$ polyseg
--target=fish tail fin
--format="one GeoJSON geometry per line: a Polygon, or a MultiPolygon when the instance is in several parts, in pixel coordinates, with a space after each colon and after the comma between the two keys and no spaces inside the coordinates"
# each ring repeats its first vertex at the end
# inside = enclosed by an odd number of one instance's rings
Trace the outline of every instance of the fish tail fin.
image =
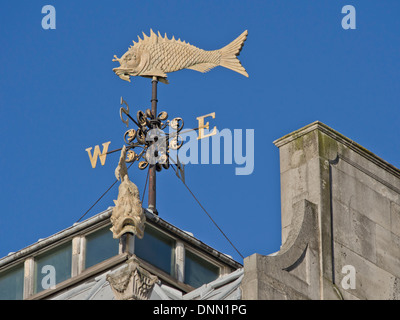
{"type": "Polygon", "coordinates": [[[237,57],[240,53],[246,39],[247,39],[248,31],[246,30],[238,37],[226,46],[219,50],[221,52],[220,65],[226,68],[230,69],[239,73],[247,77],[250,77],[246,71],[237,57]]]}

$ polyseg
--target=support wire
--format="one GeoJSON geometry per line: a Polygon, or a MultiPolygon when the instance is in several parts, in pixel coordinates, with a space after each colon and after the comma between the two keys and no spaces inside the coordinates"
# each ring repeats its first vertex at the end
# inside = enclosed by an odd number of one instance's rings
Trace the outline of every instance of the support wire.
{"type": "MultiPolygon", "coordinates": [[[[102,194],[88,210],[75,222],[78,223],[94,206],[107,194],[118,181],[118,179],[116,179],[110,187],[102,194]]],[[[128,168],[129,169],[132,165],[134,163],[131,163],[128,168]]]]}
{"type": "MultiPolygon", "coordinates": [[[[207,215],[213,223],[218,229],[221,233],[236,251],[241,257],[243,260],[244,258],[244,257],[234,245],[227,236],[213,219],[211,216],[200,202],[187,185],[184,181],[180,179],[184,185],[190,193],[195,200],[207,215]]],[[[171,165],[171,166],[175,172],[176,174],[177,172],[175,168],[174,168],[172,164],[171,165]]]]}

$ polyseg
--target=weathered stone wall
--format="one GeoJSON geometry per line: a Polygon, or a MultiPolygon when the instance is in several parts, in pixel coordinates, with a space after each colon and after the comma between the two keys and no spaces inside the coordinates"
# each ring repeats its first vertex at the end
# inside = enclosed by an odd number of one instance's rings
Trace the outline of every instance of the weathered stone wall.
{"type": "Polygon", "coordinates": [[[400,170],[394,167],[351,140],[319,122],[315,122],[274,142],[280,151],[282,230],[282,247],[278,253],[268,256],[256,254],[246,258],[244,262],[245,271],[242,286],[243,299],[400,299],[400,170]]]}

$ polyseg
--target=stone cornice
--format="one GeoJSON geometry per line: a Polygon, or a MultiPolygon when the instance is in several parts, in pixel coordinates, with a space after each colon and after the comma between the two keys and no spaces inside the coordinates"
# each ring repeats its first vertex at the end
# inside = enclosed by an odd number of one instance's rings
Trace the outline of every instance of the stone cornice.
{"type": "Polygon", "coordinates": [[[320,131],[363,157],[385,170],[389,172],[399,178],[400,178],[400,169],[394,166],[376,155],[367,149],[340,133],[331,128],[325,124],[319,121],[316,121],[312,123],[303,127],[272,142],[279,148],[288,143],[299,138],[304,135],[316,130],[320,131]]]}

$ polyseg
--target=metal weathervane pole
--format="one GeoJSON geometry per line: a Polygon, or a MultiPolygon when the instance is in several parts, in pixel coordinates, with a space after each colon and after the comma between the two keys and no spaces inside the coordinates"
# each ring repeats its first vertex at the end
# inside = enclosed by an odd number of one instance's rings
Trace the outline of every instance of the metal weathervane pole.
{"type": "MultiPolygon", "coordinates": [[[[158,214],[156,208],[156,165],[155,164],[149,166],[149,188],[148,203],[148,207],[153,213],[158,214]]],[[[152,79],[152,93],[151,106],[151,110],[153,117],[153,119],[157,119],[157,90],[158,78],[154,76],[152,79]]],[[[156,120],[154,120],[152,124],[152,128],[154,129],[158,128],[158,125],[156,120]]]]}

